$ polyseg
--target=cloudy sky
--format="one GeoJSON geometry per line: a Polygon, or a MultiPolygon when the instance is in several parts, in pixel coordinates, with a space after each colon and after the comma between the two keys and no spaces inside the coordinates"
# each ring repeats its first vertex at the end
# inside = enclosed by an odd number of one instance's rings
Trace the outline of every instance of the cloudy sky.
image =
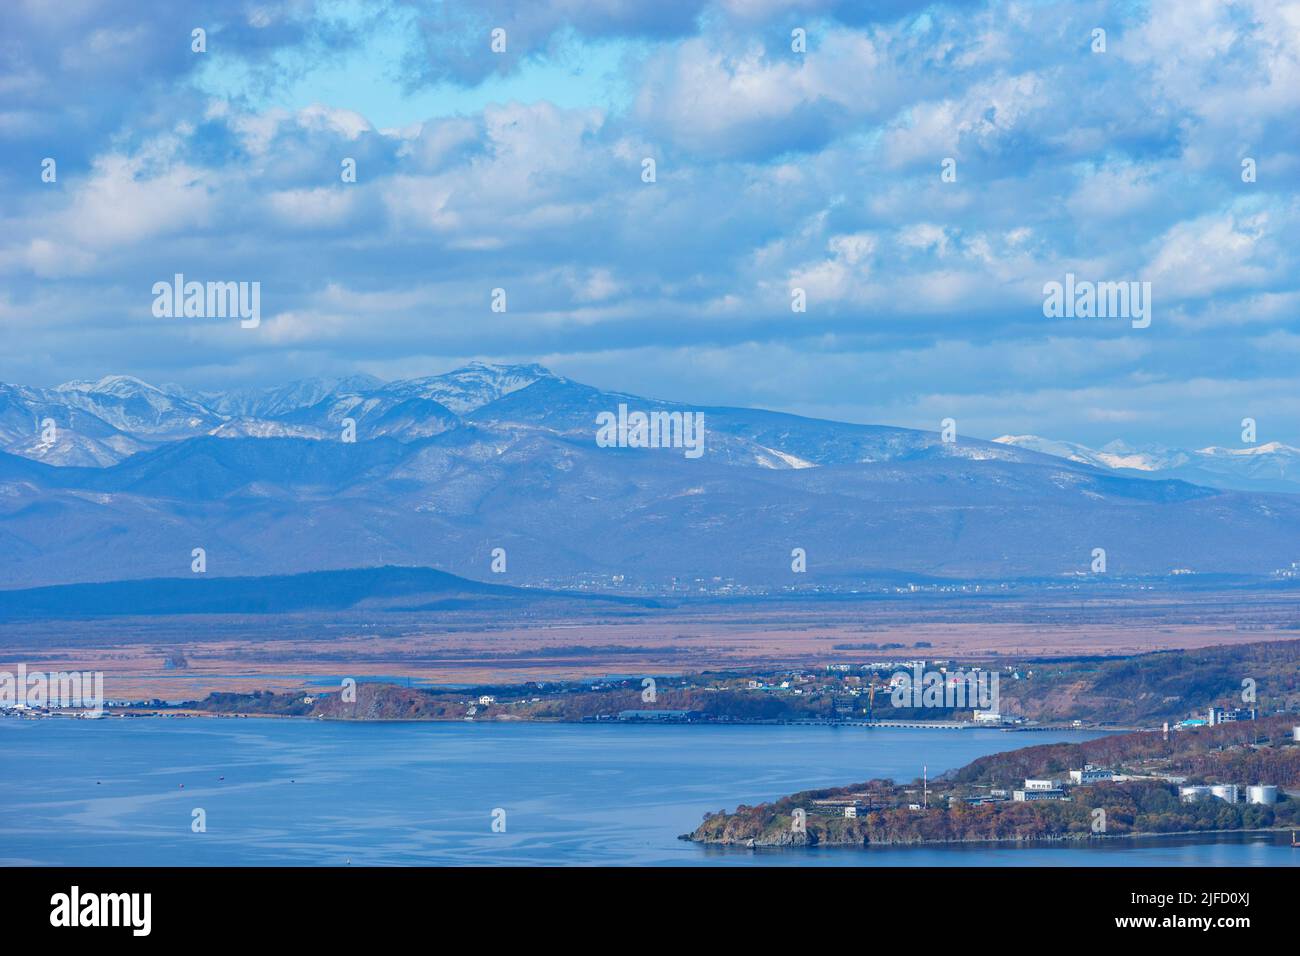
{"type": "Polygon", "coordinates": [[[1113,439],[1181,445],[1239,444],[1242,417],[1258,419],[1260,440],[1300,444],[1300,4],[1284,0],[1000,3],[802,0],[477,0],[473,2],[4,0],[0,31],[0,381],[44,384],[116,373],[207,388],[365,371],[388,378],[439,373],[471,359],[538,362],[589,384],[700,403],[755,405],[848,420],[933,428],[950,415],[967,435],[1030,433],[1097,444],[1113,439]],[[263,323],[255,330],[228,319],[156,319],[150,287],[180,271],[189,279],[261,282],[263,323]],[[1150,281],[1153,303],[1149,329],[1115,318],[1045,318],[1042,285],[1070,273],[1095,281],[1150,281]],[[507,312],[490,311],[492,289],[506,289],[507,312]],[[791,289],[806,290],[807,312],[791,312],[791,289]],[[357,182],[342,182],[343,159],[356,160],[357,182]],[[197,27],[206,30],[206,53],[190,49],[197,27]],[[806,31],[806,53],[791,49],[794,29],[806,31]],[[42,181],[44,158],[56,160],[56,181],[42,181]],[[956,182],[942,181],[944,159],[956,160],[956,182]],[[491,50],[495,28],[505,30],[505,53],[491,50]],[[1243,159],[1255,161],[1256,182],[1243,182],[1243,159]],[[656,181],[643,182],[644,159],[655,160],[656,181]]]}

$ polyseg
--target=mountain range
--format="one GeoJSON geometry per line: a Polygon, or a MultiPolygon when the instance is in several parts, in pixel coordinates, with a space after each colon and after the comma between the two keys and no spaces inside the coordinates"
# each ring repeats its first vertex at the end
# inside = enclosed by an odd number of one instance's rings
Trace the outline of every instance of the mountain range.
{"type": "Polygon", "coordinates": [[[1213,487],[1241,490],[1300,492],[1300,449],[1277,442],[1244,445],[1236,448],[1214,446],[1193,450],[1179,449],[1156,445],[1135,447],[1117,439],[1097,449],[1074,443],[1047,439],[1031,435],[1005,435],[993,440],[999,443],[1056,456],[1137,477],[1179,479],[1213,487]]]}
{"type": "Polygon", "coordinates": [[[936,432],[825,421],[757,409],[692,406],[592,388],[533,365],[474,364],[443,375],[387,383],[367,376],[301,381],[273,389],[194,392],[118,376],[46,389],[0,385],[0,588],[190,576],[193,550],[202,547],[210,576],[280,575],[389,565],[426,567],[492,583],[606,591],[678,592],[735,588],[852,588],[870,580],[1088,577],[1094,548],[1105,548],[1110,575],[1164,575],[1177,570],[1265,576],[1300,559],[1300,495],[1221,489],[1012,440],[944,439],[936,432]],[[597,440],[597,417],[620,409],[704,415],[704,455],[694,460],[677,448],[603,447],[597,440]],[[806,573],[791,569],[796,548],[806,552],[806,573]],[[504,570],[492,566],[497,548],[504,550],[504,570]]]}

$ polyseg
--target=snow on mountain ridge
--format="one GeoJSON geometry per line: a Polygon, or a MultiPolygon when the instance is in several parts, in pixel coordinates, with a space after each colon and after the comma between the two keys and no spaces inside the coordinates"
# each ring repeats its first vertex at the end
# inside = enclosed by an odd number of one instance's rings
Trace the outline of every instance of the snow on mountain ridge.
{"type": "Polygon", "coordinates": [[[76,380],[64,383],[55,387],[57,391],[109,394],[121,397],[125,397],[139,393],[162,392],[162,390],[133,376],[125,375],[107,375],[94,382],[86,380],[76,380]]]}
{"type": "Polygon", "coordinates": [[[131,376],[110,374],[95,382],[79,381],[68,382],[51,389],[32,390],[45,401],[64,405],[92,415],[116,429],[135,435],[178,437],[200,434],[220,423],[221,417],[202,404],[185,397],[171,394],[131,376]]]}
{"type": "Polygon", "coordinates": [[[1272,454],[1300,457],[1300,448],[1286,445],[1280,442],[1275,441],[1269,443],[1241,448],[1227,448],[1219,446],[1210,446],[1197,450],[1197,454],[1213,457],[1230,457],[1253,456],[1272,454]]]}
{"type": "Polygon", "coordinates": [[[334,437],[334,432],[326,432],[321,429],[308,426],[293,425],[264,419],[242,417],[228,420],[208,433],[214,437],[227,438],[271,438],[292,437],[322,440],[328,437],[334,437]]]}
{"type": "Polygon", "coordinates": [[[1079,444],[1068,442],[1051,440],[1032,435],[1004,435],[992,440],[996,443],[1017,447],[1087,464],[1095,465],[1104,463],[1099,453],[1079,444]]]}
{"type": "Polygon", "coordinates": [[[460,416],[466,414],[531,385],[544,378],[558,378],[552,372],[540,365],[505,365],[477,362],[472,363],[441,375],[390,382],[383,390],[404,393],[412,393],[438,402],[460,416]]]}
{"type": "MultiPolygon", "coordinates": [[[[303,379],[267,388],[190,392],[179,386],[156,387],[130,375],[107,375],[96,381],[75,381],[51,388],[0,385],[0,450],[57,465],[110,465],[159,443],[204,435],[226,438],[337,438],[349,419],[355,422],[358,441],[387,436],[405,442],[426,440],[450,431],[501,433],[515,427],[550,430],[578,440],[593,427],[594,415],[623,401],[651,408],[688,408],[684,405],[593,388],[559,376],[539,364],[496,364],[476,361],[443,374],[385,382],[371,375],[303,379]],[[39,424],[50,418],[58,425],[58,439],[50,442],[39,424]]],[[[1116,439],[1099,448],[1032,435],[1003,435],[990,442],[969,439],[942,444],[935,433],[807,419],[761,409],[707,408],[706,454],[714,460],[769,469],[805,469],[834,464],[873,464],[931,457],[1032,462],[1035,455],[1048,455],[1087,467],[1157,479],[1175,478],[1212,487],[1273,491],[1300,491],[1300,449],[1275,442],[1241,448],[1208,447],[1193,451],[1150,445],[1135,447],[1116,439]]]]}
{"type": "Polygon", "coordinates": [[[1245,490],[1300,491],[1300,449],[1277,442],[1234,448],[1212,446],[1190,451],[1157,446],[1137,448],[1119,440],[1111,441],[1098,450],[1074,443],[1053,440],[1031,435],[1004,435],[993,441],[1122,472],[1139,472],[1157,479],[1177,478],[1208,486],[1245,490]]]}
{"type": "Polygon", "coordinates": [[[315,405],[331,395],[356,393],[382,388],[385,382],[369,374],[334,378],[316,377],[292,381],[286,384],[267,388],[241,389],[223,392],[200,392],[192,396],[220,414],[233,417],[270,418],[288,414],[300,408],[315,405]]]}

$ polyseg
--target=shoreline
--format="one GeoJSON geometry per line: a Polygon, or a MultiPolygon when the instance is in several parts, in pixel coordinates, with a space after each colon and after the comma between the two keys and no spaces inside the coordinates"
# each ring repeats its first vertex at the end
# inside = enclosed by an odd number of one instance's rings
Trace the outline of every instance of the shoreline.
{"type": "Polygon", "coordinates": [[[1172,837],[1194,837],[1235,834],[1286,834],[1295,832],[1295,826],[1230,829],[1166,831],[1160,832],[1137,831],[1128,833],[1099,835],[1093,833],[1052,837],[1040,837],[1024,839],[929,840],[864,843],[848,842],[791,843],[783,844],[755,844],[751,841],[744,842],[701,840],[689,833],[680,835],[679,840],[702,846],[727,847],[755,851],[816,850],[822,848],[838,848],[869,850],[874,848],[939,847],[956,847],[986,845],[1001,847],[1009,845],[1030,847],[1069,844],[1081,847],[1110,841],[1172,837]]]}
{"type": "Polygon", "coordinates": [[[782,726],[808,726],[886,730],[989,730],[1009,734],[1035,733],[1039,732],[1120,733],[1147,732],[1150,728],[1109,725],[1074,726],[1067,723],[1026,727],[1004,727],[942,721],[877,722],[794,719],[790,720],[763,719],[641,720],[601,720],[511,716],[480,718],[337,717],[324,715],[245,712],[220,712],[179,709],[172,710],[150,710],[106,712],[97,717],[84,717],[81,712],[9,712],[0,714],[0,718],[34,721],[53,719],[70,720],[133,719],[149,718],[158,719],[261,719],[319,721],[338,723],[545,724],[560,724],[580,726],[713,726],[777,727],[782,726]]]}

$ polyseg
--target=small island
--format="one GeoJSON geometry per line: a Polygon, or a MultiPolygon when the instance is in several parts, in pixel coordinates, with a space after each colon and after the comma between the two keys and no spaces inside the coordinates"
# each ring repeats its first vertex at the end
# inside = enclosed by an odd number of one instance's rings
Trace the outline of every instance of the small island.
{"type": "Polygon", "coordinates": [[[901,845],[988,842],[1088,841],[1140,836],[1279,830],[1300,826],[1300,800],[1287,791],[1300,785],[1300,742],[1294,738],[1295,717],[1278,717],[1179,730],[1118,734],[1085,742],[1041,745],[985,756],[935,779],[919,778],[908,785],[880,779],[850,786],[802,792],[770,803],[707,814],[698,829],[682,838],[701,843],[752,847],[901,845]]]}

